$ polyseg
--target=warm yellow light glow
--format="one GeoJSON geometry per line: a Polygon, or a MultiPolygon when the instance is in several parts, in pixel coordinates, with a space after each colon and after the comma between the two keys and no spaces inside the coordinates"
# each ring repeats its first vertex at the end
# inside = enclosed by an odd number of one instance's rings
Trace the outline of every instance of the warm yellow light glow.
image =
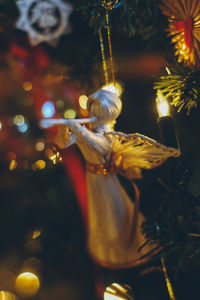
{"type": "Polygon", "coordinates": [[[35,149],[38,151],[43,151],[45,147],[45,145],[43,141],[38,141],[35,146],[35,149]]]}
{"type": "Polygon", "coordinates": [[[44,169],[46,165],[46,162],[43,160],[37,160],[39,161],[35,161],[37,162],[35,163],[37,168],[40,169],[44,169]]]}
{"type": "Polygon", "coordinates": [[[169,68],[167,67],[165,67],[166,71],[168,74],[169,75],[171,75],[171,72],[169,68]]]}
{"type": "Polygon", "coordinates": [[[41,234],[41,230],[39,229],[35,230],[34,230],[33,234],[32,239],[34,239],[38,238],[41,234]]]}
{"type": "Polygon", "coordinates": [[[0,300],[16,300],[16,298],[14,294],[10,292],[6,291],[0,291],[0,300]]]}
{"type": "Polygon", "coordinates": [[[62,158],[59,152],[55,149],[46,149],[45,154],[47,158],[53,162],[53,164],[57,164],[55,163],[60,162],[62,161],[62,158]]]}
{"type": "Polygon", "coordinates": [[[45,156],[49,159],[51,159],[52,155],[54,155],[53,152],[53,150],[48,148],[48,149],[45,150],[45,156]]]}
{"type": "Polygon", "coordinates": [[[40,282],[38,277],[34,274],[30,272],[24,272],[17,276],[16,281],[16,290],[18,294],[22,297],[31,297],[35,295],[38,291],[40,286],[40,282]]]}
{"type": "Polygon", "coordinates": [[[118,97],[120,97],[123,91],[123,87],[122,86],[119,82],[115,82],[115,84],[113,83],[111,83],[102,87],[102,89],[115,93],[118,97]]]}
{"type": "Polygon", "coordinates": [[[64,113],[64,117],[67,118],[74,119],[76,116],[76,114],[75,110],[71,109],[67,109],[64,113]]]}
{"type": "Polygon", "coordinates": [[[132,288],[130,286],[126,285],[122,285],[117,283],[114,283],[107,287],[104,293],[104,300],[117,300],[122,299],[133,300],[132,292],[132,288]]]}
{"type": "Polygon", "coordinates": [[[167,100],[164,96],[160,90],[158,90],[156,100],[157,105],[157,109],[159,117],[160,118],[168,116],[170,116],[170,111],[169,104],[167,100]]]}
{"type": "Polygon", "coordinates": [[[104,300],[112,300],[123,299],[120,297],[119,299],[119,297],[115,295],[109,294],[105,292],[104,295],[104,300]]]}
{"type": "Polygon", "coordinates": [[[16,115],[13,119],[14,124],[18,126],[20,126],[24,124],[25,120],[23,115],[19,114],[20,115],[16,115]]]}
{"type": "Polygon", "coordinates": [[[87,105],[88,97],[85,95],[81,95],[79,98],[79,104],[81,108],[86,110],[87,109],[87,105]]]}
{"type": "Polygon", "coordinates": [[[0,122],[0,131],[2,129],[3,125],[1,121],[0,122]]]}
{"type": "Polygon", "coordinates": [[[9,166],[9,170],[14,170],[17,166],[17,161],[15,160],[11,160],[9,166]]]}
{"type": "Polygon", "coordinates": [[[30,81],[26,81],[25,83],[24,81],[23,88],[25,91],[29,91],[32,90],[32,83],[30,81]]]}

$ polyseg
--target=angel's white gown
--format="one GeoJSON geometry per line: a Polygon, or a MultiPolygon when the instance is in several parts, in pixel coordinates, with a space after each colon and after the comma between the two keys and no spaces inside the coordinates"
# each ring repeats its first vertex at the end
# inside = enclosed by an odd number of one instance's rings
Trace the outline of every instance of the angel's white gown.
{"type": "MultiPolygon", "coordinates": [[[[140,257],[145,253],[149,251],[147,247],[138,254],[137,249],[146,241],[139,228],[136,234],[134,241],[131,245],[127,245],[128,242],[134,209],[134,204],[124,190],[115,174],[105,175],[98,175],[86,170],[88,194],[88,213],[89,217],[88,224],[88,249],[93,258],[101,264],[106,264],[112,266],[118,266],[131,263],[140,257]]],[[[79,147],[86,161],[93,164],[104,164],[109,158],[111,151],[111,140],[104,136],[105,129],[99,129],[99,132],[94,132],[79,124],[75,124],[69,127],[73,133],[71,137],[75,134],[76,136],[76,143],[79,147]]],[[[139,214],[138,221],[138,229],[143,221],[143,214],[139,214]]]]}

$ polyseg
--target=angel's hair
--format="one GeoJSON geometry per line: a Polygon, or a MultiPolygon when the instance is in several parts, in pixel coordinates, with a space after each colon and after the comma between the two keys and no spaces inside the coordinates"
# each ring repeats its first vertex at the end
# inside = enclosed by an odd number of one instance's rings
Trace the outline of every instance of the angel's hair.
{"type": "Polygon", "coordinates": [[[100,89],[88,97],[87,106],[88,111],[91,117],[96,117],[98,121],[102,122],[103,123],[107,123],[116,119],[119,115],[121,111],[122,105],[120,98],[117,97],[114,93],[104,90],[100,89]]]}

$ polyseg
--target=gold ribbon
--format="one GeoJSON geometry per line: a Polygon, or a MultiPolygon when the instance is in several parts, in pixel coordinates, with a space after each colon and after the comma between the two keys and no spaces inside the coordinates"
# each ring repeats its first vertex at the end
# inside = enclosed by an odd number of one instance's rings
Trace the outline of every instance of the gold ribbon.
{"type": "Polygon", "coordinates": [[[108,162],[104,164],[95,164],[87,162],[86,163],[86,170],[92,173],[99,175],[108,175],[116,173],[116,169],[112,163],[110,162],[108,162]]]}
{"type": "Polygon", "coordinates": [[[161,262],[162,268],[165,278],[168,291],[170,299],[171,300],[176,300],[173,289],[171,282],[169,278],[165,264],[163,257],[161,257],[161,262]]]}
{"type": "MultiPolygon", "coordinates": [[[[109,16],[109,11],[111,11],[115,6],[118,2],[118,0],[102,0],[102,7],[104,7],[106,11],[106,23],[107,35],[109,52],[110,60],[111,77],[111,81],[115,84],[115,74],[114,67],[112,50],[111,37],[110,29],[109,16]]],[[[109,82],[108,69],[106,60],[105,51],[103,40],[102,36],[101,29],[98,30],[99,36],[100,44],[102,60],[103,67],[105,78],[105,80],[106,86],[109,82]]]]}

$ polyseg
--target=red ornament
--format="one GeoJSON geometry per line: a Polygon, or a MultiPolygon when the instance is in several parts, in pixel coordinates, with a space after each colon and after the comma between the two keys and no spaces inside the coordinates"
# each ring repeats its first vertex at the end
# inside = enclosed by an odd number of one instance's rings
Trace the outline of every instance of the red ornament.
{"type": "Polygon", "coordinates": [[[193,48],[192,32],[193,30],[193,20],[191,17],[183,21],[174,22],[175,29],[178,31],[184,31],[184,40],[187,47],[191,49],[193,48]]]}

